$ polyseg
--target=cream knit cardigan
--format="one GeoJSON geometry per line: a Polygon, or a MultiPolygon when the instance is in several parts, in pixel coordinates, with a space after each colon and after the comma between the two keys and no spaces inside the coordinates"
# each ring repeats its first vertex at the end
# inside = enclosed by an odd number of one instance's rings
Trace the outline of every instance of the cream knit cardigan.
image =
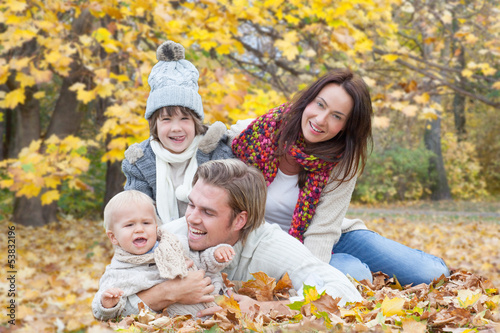
{"type": "MultiPolygon", "coordinates": [[[[345,217],[352,195],[356,182],[357,174],[350,180],[338,186],[338,182],[334,181],[325,186],[320,197],[315,213],[308,228],[304,234],[304,244],[316,257],[325,262],[329,263],[331,256],[333,246],[337,243],[342,233],[362,229],[367,229],[363,221],[359,219],[347,219],[345,217]]],[[[227,134],[231,143],[235,137],[241,133],[254,119],[239,120],[238,122],[230,127],[227,134]]]]}

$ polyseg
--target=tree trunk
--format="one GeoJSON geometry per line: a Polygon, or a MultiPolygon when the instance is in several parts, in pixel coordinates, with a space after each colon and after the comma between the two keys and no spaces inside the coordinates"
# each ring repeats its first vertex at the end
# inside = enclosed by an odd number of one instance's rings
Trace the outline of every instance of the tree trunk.
{"type": "MultiPolygon", "coordinates": [[[[31,88],[27,88],[25,103],[16,107],[15,120],[16,126],[13,150],[10,155],[13,157],[17,157],[21,149],[28,146],[31,142],[40,138],[40,123],[39,104],[37,99],[33,98],[33,92],[31,88]]],[[[23,196],[14,198],[14,208],[13,221],[20,224],[28,226],[39,226],[44,224],[41,201],[39,197],[31,198],[27,198],[23,196]]]]}
{"type": "MultiPolygon", "coordinates": [[[[126,178],[121,169],[121,162],[107,162],[106,179],[106,183],[104,199],[102,209],[102,211],[111,198],[123,190],[124,185],[126,178]]],[[[104,99],[99,99],[100,101],[97,105],[97,116],[100,127],[103,125],[106,119],[104,113],[106,109],[110,104],[109,98],[104,99]]],[[[111,67],[111,71],[119,76],[120,72],[119,67],[117,63],[117,59],[116,57],[112,59],[113,63],[111,67]]],[[[106,140],[106,147],[110,140],[110,139],[109,136],[106,140]]],[[[119,38],[117,35],[115,38],[119,38]]]]}
{"type": "MultiPolygon", "coordinates": [[[[124,185],[126,178],[121,169],[121,162],[107,162],[106,177],[106,182],[104,199],[102,208],[101,212],[102,211],[111,198],[115,195],[123,190],[124,185]]],[[[96,104],[97,117],[96,122],[99,127],[103,125],[106,119],[104,115],[105,110],[109,105],[109,99],[101,99],[99,98],[96,104]]],[[[106,140],[106,145],[109,143],[110,139],[108,137],[106,140]]]]}
{"type": "MultiPolygon", "coordinates": [[[[437,115],[436,119],[432,119],[427,121],[424,134],[424,141],[426,148],[434,154],[430,158],[429,171],[432,183],[430,188],[431,192],[431,199],[436,200],[451,199],[451,194],[448,183],[441,148],[441,116],[440,112],[436,110],[437,115]]],[[[431,91],[436,92],[431,95],[431,100],[435,103],[441,105],[441,96],[437,93],[437,90],[432,80],[424,80],[424,87],[426,91],[431,91]]],[[[425,43],[422,49],[424,59],[431,59],[432,57],[434,47],[433,43],[425,43]]],[[[419,25],[423,39],[433,37],[432,32],[427,28],[426,24],[423,20],[419,25]]],[[[435,4],[433,1],[428,0],[424,0],[423,3],[430,8],[435,4]]]]}
{"type": "MultiPolygon", "coordinates": [[[[466,137],[466,127],[465,129],[466,122],[465,107],[466,97],[456,92],[455,91],[453,102],[453,108],[455,128],[458,141],[463,141],[466,137]]],[[[454,38],[452,42],[452,51],[454,54],[458,52],[458,61],[457,68],[459,71],[458,77],[456,82],[457,86],[458,86],[464,90],[468,90],[464,85],[465,78],[460,74],[466,67],[465,55],[465,51],[464,47],[460,44],[460,40],[458,38],[454,38]]],[[[456,16],[457,15],[453,11],[452,29],[455,34],[459,30],[459,21],[456,16]]]]}
{"type": "Polygon", "coordinates": [[[427,121],[424,137],[425,147],[435,154],[430,159],[430,174],[432,182],[431,189],[431,200],[440,200],[451,199],[451,194],[447,179],[446,173],[444,165],[441,147],[441,118],[439,113],[437,119],[427,121]]]}
{"type": "MultiPolygon", "coordinates": [[[[87,75],[84,75],[85,68],[76,56],[73,61],[69,75],[63,79],[60,93],[45,136],[47,138],[54,134],[61,138],[77,132],[80,126],[82,118],[82,114],[78,110],[78,103],[75,92],[69,90],[69,87],[76,82],[88,82],[92,79],[87,75]]],[[[14,206],[14,221],[21,224],[39,226],[58,220],[56,215],[58,207],[56,202],[43,206],[39,197],[30,199],[22,198],[16,198],[14,206]]],[[[89,31],[92,22],[90,12],[86,9],[73,24],[72,30],[75,37],[80,35],[89,31]]],[[[34,126],[23,130],[28,124],[28,120],[23,116],[18,118],[18,122],[22,124],[21,129],[16,131],[16,137],[26,138],[26,130],[33,131],[34,126]]],[[[40,139],[40,124],[38,118],[38,127],[36,137],[33,136],[26,140],[25,146],[34,139],[40,139]]],[[[17,143],[15,147],[23,147],[17,143]]],[[[38,108],[36,114],[39,118],[38,108]]],[[[28,102],[24,104],[28,107],[28,102]]]]}
{"type": "MultiPolygon", "coordinates": [[[[7,157],[8,136],[7,135],[7,127],[6,125],[8,121],[7,118],[7,110],[5,109],[0,108],[0,161],[1,161],[7,157]]],[[[5,90],[0,87],[0,91],[4,91],[5,90]]]]}
{"type": "MultiPolygon", "coordinates": [[[[75,92],[69,90],[69,87],[75,83],[82,80],[85,77],[79,73],[83,71],[77,66],[72,66],[71,75],[63,79],[59,97],[58,99],[45,137],[48,138],[53,135],[55,135],[62,139],[69,135],[77,133],[80,127],[83,115],[78,109],[79,103],[75,92]]],[[[56,215],[58,208],[57,200],[55,201],[50,204],[43,206],[43,214],[45,222],[47,223],[58,220],[56,215]]]]}
{"type": "Polygon", "coordinates": [[[112,162],[114,163],[107,162],[106,183],[106,190],[104,198],[103,207],[104,208],[111,198],[118,193],[124,190],[124,185],[126,178],[121,169],[121,162],[112,162]]]}
{"type": "Polygon", "coordinates": [[[460,94],[455,93],[453,101],[453,107],[455,127],[458,142],[465,140],[467,132],[466,131],[466,122],[465,109],[466,97],[460,94]]]}

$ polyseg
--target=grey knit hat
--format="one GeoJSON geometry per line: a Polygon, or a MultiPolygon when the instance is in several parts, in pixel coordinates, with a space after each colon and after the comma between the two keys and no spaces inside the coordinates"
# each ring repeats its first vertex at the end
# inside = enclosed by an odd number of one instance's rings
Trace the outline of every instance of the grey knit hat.
{"type": "Polygon", "coordinates": [[[158,63],[152,69],[148,78],[148,82],[151,89],[147,102],[145,118],[149,119],[155,111],[162,107],[169,106],[183,106],[192,109],[199,117],[202,121],[204,118],[204,114],[201,97],[198,92],[198,83],[199,73],[193,64],[185,59],[183,46],[172,41],[166,41],[158,47],[157,52],[158,63]]]}

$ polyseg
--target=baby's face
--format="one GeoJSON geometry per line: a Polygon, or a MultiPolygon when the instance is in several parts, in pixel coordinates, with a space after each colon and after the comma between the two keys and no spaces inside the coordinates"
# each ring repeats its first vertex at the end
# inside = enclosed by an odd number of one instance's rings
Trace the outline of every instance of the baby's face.
{"type": "Polygon", "coordinates": [[[107,234],[113,244],[119,246],[126,251],[133,254],[143,254],[149,251],[155,245],[157,238],[157,226],[155,218],[155,213],[153,205],[146,203],[139,203],[128,205],[118,211],[113,212],[110,230],[107,231],[107,234]]]}

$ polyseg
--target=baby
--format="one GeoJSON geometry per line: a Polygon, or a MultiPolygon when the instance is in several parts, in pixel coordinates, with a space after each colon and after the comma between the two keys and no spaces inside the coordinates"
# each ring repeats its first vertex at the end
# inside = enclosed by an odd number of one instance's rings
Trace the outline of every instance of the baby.
{"type": "MultiPolygon", "coordinates": [[[[225,290],[220,271],[228,265],[235,254],[234,250],[230,245],[222,244],[199,252],[189,251],[187,238],[183,239],[159,229],[157,225],[162,223],[157,215],[153,201],[148,195],[136,190],[128,190],[120,193],[113,197],[106,206],[104,212],[104,226],[108,237],[114,246],[115,250],[111,263],[107,268],[99,283],[99,288],[92,303],[93,314],[97,319],[106,320],[139,313],[138,302],[129,300],[129,298],[137,297],[136,293],[149,288],[168,279],[187,276],[186,253],[193,260],[197,268],[205,270],[215,287],[213,294],[219,294],[220,290],[225,290]]],[[[195,317],[200,310],[217,305],[213,302],[190,305],[173,304],[167,308],[168,315],[172,317],[178,315],[191,315],[195,317]]]]}

